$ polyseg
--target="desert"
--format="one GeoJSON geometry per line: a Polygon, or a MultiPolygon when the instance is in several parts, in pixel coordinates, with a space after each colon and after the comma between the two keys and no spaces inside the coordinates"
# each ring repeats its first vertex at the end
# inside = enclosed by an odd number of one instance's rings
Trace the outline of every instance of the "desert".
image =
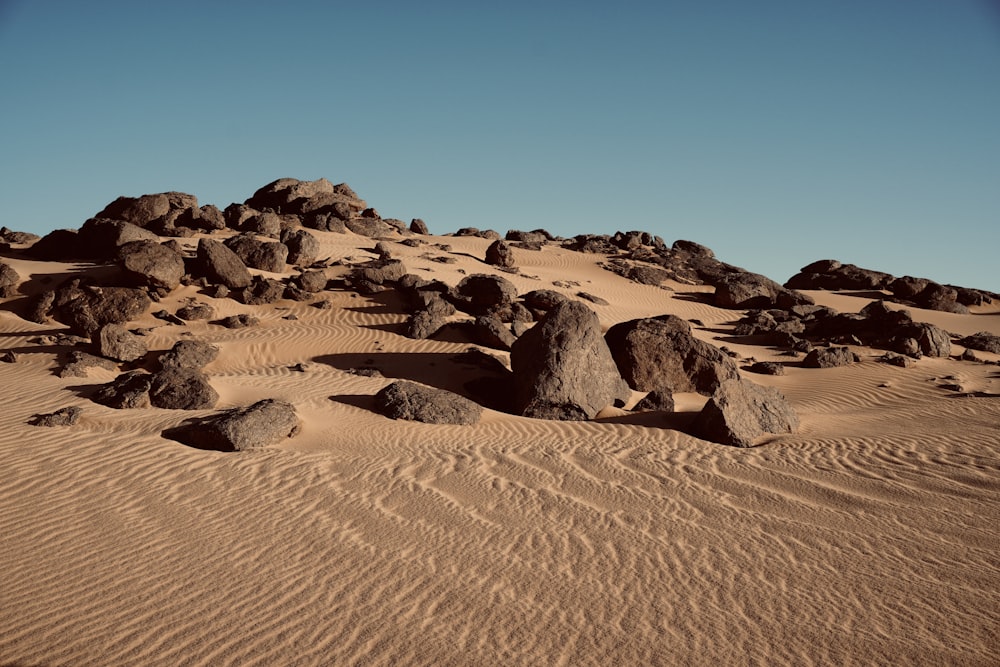
{"type": "Polygon", "coordinates": [[[863,665],[876,664],[989,665],[1000,660],[1000,295],[972,286],[941,285],[929,277],[897,276],[820,257],[802,257],[803,270],[783,284],[732,265],[695,240],[661,238],[669,229],[557,237],[543,230],[460,230],[432,234],[424,221],[387,219],[343,182],[281,178],[222,208],[181,192],[123,195],[76,228],[38,236],[3,229],[0,250],[0,371],[3,390],[0,483],[0,665],[863,665]]]}

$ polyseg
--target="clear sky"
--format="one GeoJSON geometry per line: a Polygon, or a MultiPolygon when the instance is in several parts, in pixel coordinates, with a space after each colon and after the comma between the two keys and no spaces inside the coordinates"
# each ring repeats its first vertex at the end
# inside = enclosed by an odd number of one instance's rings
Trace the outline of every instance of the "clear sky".
{"type": "Polygon", "coordinates": [[[1000,3],[988,0],[701,0],[645,2],[468,2],[408,1],[296,2],[0,0],[0,224],[37,233],[80,225],[117,196],[179,189],[223,208],[279,176],[347,182],[385,217],[422,217],[436,234],[471,226],[499,230],[544,228],[561,235],[637,229],[709,245],[721,259],[783,281],[808,262],[823,258],[1000,292],[1000,3]]]}

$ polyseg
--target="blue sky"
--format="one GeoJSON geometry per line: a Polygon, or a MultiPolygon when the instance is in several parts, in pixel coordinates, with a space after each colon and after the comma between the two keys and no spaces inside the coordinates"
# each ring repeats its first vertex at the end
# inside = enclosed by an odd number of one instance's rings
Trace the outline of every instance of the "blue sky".
{"type": "Polygon", "coordinates": [[[636,229],[705,243],[722,259],[783,281],[807,263],[823,258],[1000,292],[1000,2],[985,0],[692,0],[685,2],[448,2],[80,2],[0,0],[0,225],[36,232],[78,226],[117,196],[179,189],[222,207],[278,177],[345,181],[387,217],[422,217],[436,234],[467,226],[503,230],[543,228],[562,235],[636,229]]]}

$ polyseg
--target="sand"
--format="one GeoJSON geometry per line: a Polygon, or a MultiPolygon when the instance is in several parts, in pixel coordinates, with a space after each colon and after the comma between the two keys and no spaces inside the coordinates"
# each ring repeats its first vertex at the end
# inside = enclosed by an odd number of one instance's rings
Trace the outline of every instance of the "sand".
{"type": "MultiPolygon", "coordinates": [[[[253,452],[225,453],[197,450],[159,435],[192,413],[157,409],[113,410],[87,400],[87,389],[114,378],[114,371],[92,370],[87,378],[58,379],[55,349],[26,342],[64,327],[33,324],[0,309],[0,351],[17,350],[18,363],[0,363],[0,665],[743,665],[998,664],[1000,648],[1000,366],[926,358],[907,370],[875,362],[881,351],[858,347],[861,364],[826,370],[790,368],[784,377],[747,376],[783,391],[802,419],[800,431],[748,450],[724,447],[672,430],[665,416],[614,411],[590,424],[541,421],[490,411],[475,426],[439,426],[388,420],[372,411],[372,395],[397,376],[447,386],[477,372],[457,355],[470,346],[460,341],[407,339],[398,333],[405,318],[388,300],[331,291],[328,311],[289,301],[259,308],[206,297],[185,286],[156,306],[171,310],[193,296],[226,315],[253,311],[262,325],[235,331],[204,323],[170,327],[146,314],[150,349],[165,349],[188,335],[218,344],[221,356],[205,369],[225,408],[273,397],[294,403],[304,427],[284,444],[253,452]],[[29,417],[71,405],[84,408],[77,426],[49,428],[28,426],[29,417]],[[371,360],[390,377],[373,379],[344,372],[371,360]],[[961,383],[967,393],[943,389],[961,383]]],[[[717,340],[738,314],[684,297],[710,288],[671,284],[665,288],[637,285],[596,266],[604,258],[550,247],[515,251],[522,273],[508,276],[521,292],[541,288],[594,293],[612,304],[593,307],[605,327],[632,318],[670,313],[704,322],[695,335],[757,360],[782,360],[774,350],[717,340]]],[[[481,262],[488,240],[426,237],[453,250],[392,245],[410,271],[454,284],[466,274],[491,270],[481,262]],[[454,257],[453,265],[430,261],[428,255],[454,257]]],[[[1000,304],[964,316],[912,309],[913,317],[961,334],[1000,330],[1000,304]]],[[[351,234],[318,233],[325,257],[371,258],[372,240],[351,234]]],[[[810,291],[819,303],[855,312],[869,299],[810,291]]],[[[21,276],[59,270],[56,264],[11,259],[21,276]]],[[[706,399],[680,394],[677,406],[690,414],[706,399]]]]}

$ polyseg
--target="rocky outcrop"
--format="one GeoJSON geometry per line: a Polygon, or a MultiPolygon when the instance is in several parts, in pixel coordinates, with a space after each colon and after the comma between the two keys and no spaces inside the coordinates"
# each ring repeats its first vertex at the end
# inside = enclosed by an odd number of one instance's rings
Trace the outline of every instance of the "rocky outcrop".
{"type": "Polygon", "coordinates": [[[852,264],[843,264],[836,260],[819,260],[804,267],[784,284],[786,288],[800,290],[886,290],[895,278],[890,274],[858,267],[852,264]]]}
{"type": "Polygon", "coordinates": [[[449,424],[464,425],[477,423],[484,409],[476,403],[451,392],[401,380],[388,385],[375,395],[375,409],[386,417],[435,424],[449,424]]]}
{"type": "Polygon", "coordinates": [[[252,234],[242,234],[227,239],[224,243],[226,247],[233,251],[246,267],[276,273],[284,272],[289,252],[289,248],[282,243],[274,241],[262,241],[252,234]]]}
{"type": "Polygon", "coordinates": [[[831,347],[829,348],[816,348],[808,353],[802,363],[803,367],[810,368],[830,368],[850,365],[860,361],[859,356],[846,347],[831,347]]]}
{"type": "Polygon", "coordinates": [[[622,376],[634,390],[647,391],[668,387],[677,392],[695,392],[711,395],[723,381],[739,378],[739,371],[734,362],[717,348],[694,337],[688,323],[672,314],[658,317],[628,321],[611,327],[605,336],[612,355],[622,376]]]}
{"type": "Polygon", "coordinates": [[[754,308],[777,308],[786,309],[801,305],[811,305],[815,302],[808,296],[787,288],[764,276],[748,272],[730,273],[716,283],[715,304],[720,307],[741,309],[754,308]]]}
{"type": "Polygon", "coordinates": [[[219,283],[230,289],[239,289],[249,286],[251,282],[251,275],[243,261],[230,249],[221,242],[213,239],[201,238],[198,244],[194,267],[196,274],[203,277],[214,283],[219,283]]]}
{"type": "Polygon", "coordinates": [[[162,369],[189,369],[200,370],[216,359],[219,353],[218,347],[203,341],[193,340],[184,340],[176,342],[171,349],[160,355],[159,360],[162,369]]]}
{"type": "Polygon", "coordinates": [[[511,351],[511,367],[514,374],[515,392],[515,411],[523,416],[547,419],[574,420],[592,419],[605,407],[615,404],[623,405],[631,395],[628,386],[622,378],[601,333],[600,323],[596,314],[580,302],[568,301],[555,307],[537,324],[522,335],[513,345],[511,351]]]}
{"type": "Polygon", "coordinates": [[[209,417],[189,420],[177,427],[164,431],[164,437],[203,449],[231,452],[253,450],[277,444],[297,434],[300,428],[300,423],[293,405],[282,400],[267,399],[242,408],[234,408],[209,417]]]}
{"type": "Polygon", "coordinates": [[[250,198],[245,201],[246,205],[261,211],[272,210],[278,213],[301,215],[336,211],[338,204],[355,214],[368,207],[350,187],[343,183],[335,185],[323,177],[312,182],[289,178],[281,178],[258,189],[250,198]]]}
{"type": "Polygon", "coordinates": [[[993,353],[1000,354],[1000,336],[987,332],[979,332],[961,339],[957,342],[964,347],[970,349],[993,353]]]}
{"type": "Polygon", "coordinates": [[[794,433],[800,423],[798,417],[782,394],[775,389],[761,386],[742,380],[727,380],[721,384],[692,423],[691,432],[698,437],[721,444],[739,447],[751,447],[761,437],[767,434],[794,433]]]}
{"type": "Polygon", "coordinates": [[[122,324],[140,316],[150,307],[151,301],[146,293],[139,289],[120,287],[104,287],[89,285],[78,279],[74,280],[54,291],[42,293],[35,302],[32,315],[33,321],[43,321],[47,316],[67,325],[77,334],[89,338],[107,324],[122,324]]]}

